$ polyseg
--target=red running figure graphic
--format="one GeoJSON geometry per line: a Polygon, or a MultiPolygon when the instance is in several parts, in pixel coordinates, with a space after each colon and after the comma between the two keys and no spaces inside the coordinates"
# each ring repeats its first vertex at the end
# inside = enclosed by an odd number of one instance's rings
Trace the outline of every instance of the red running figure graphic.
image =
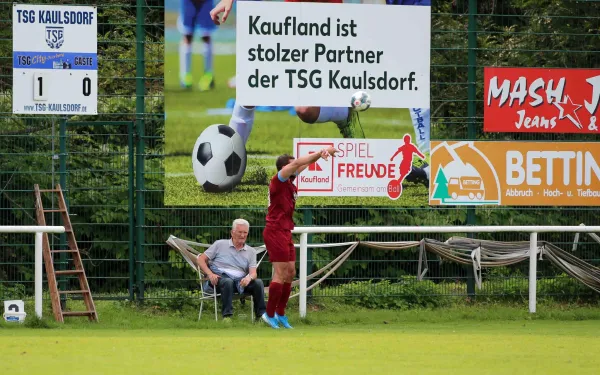
{"type": "Polygon", "coordinates": [[[417,155],[421,159],[425,159],[425,155],[412,143],[411,135],[407,134],[403,136],[404,144],[400,146],[394,155],[390,159],[391,162],[399,154],[403,155],[399,168],[399,178],[390,181],[388,185],[388,194],[390,198],[395,199],[399,198],[402,193],[402,182],[411,172],[414,155],[417,155]]]}

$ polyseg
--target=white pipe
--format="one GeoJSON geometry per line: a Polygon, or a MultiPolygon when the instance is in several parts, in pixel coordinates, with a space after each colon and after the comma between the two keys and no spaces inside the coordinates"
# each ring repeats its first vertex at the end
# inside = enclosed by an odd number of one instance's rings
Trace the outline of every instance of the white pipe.
{"type": "Polygon", "coordinates": [[[42,294],[43,272],[42,274],[43,256],[42,252],[43,232],[36,232],[35,235],[35,312],[38,318],[42,318],[42,294]]]}
{"type": "Polygon", "coordinates": [[[0,226],[0,233],[35,233],[39,232],[52,233],[64,233],[66,229],[62,226],[0,226]]]}
{"type": "Polygon", "coordinates": [[[585,233],[600,232],[600,226],[394,226],[354,227],[353,226],[331,227],[297,227],[292,231],[297,234],[304,233],[350,233],[354,234],[359,233],[470,233],[485,232],[489,233],[500,232],[525,232],[529,233],[534,232],[538,233],[549,232],[570,232],[575,233],[580,232],[585,233]]]}
{"type": "Polygon", "coordinates": [[[536,313],[536,294],[537,262],[537,233],[533,231],[530,235],[530,257],[529,280],[529,313],[536,313]]]}
{"type": "Polygon", "coordinates": [[[300,288],[299,305],[299,312],[301,318],[305,318],[307,311],[307,255],[308,233],[302,233],[300,237],[300,269],[299,284],[300,288]]]}

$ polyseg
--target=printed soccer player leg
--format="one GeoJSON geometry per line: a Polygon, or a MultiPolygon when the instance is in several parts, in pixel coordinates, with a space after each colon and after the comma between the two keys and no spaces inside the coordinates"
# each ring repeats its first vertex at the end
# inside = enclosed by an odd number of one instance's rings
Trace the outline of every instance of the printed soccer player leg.
{"type": "Polygon", "coordinates": [[[242,138],[245,146],[251,133],[254,121],[255,113],[255,106],[242,106],[236,102],[230,119],[229,126],[233,128],[242,138]]]}
{"type": "Polygon", "coordinates": [[[202,36],[204,61],[204,70],[205,72],[200,81],[199,86],[202,91],[214,87],[214,80],[212,72],[213,59],[211,35],[215,28],[214,24],[210,18],[210,12],[212,5],[212,1],[185,0],[181,0],[181,4],[180,13],[178,21],[178,27],[182,37],[179,56],[180,62],[180,82],[182,87],[190,89],[193,83],[192,72],[192,44],[195,31],[198,29],[202,36]]]}
{"type": "Polygon", "coordinates": [[[295,107],[296,113],[300,120],[306,123],[311,124],[318,123],[333,122],[337,125],[340,132],[344,138],[366,138],[359,122],[358,113],[347,107],[295,107]]]}
{"type": "Polygon", "coordinates": [[[213,6],[213,0],[206,0],[201,3],[199,12],[197,18],[197,23],[199,27],[199,31],[202,36],[203,45],[204,67],[204,73],[199,82],[198,86],[201,91],[205,91],[214,88],[215,83],[213,69],[213,45],[211,35],[215,31],[216,27],[210,16],[210,12],[213,6]]]}
{"type": "Polygon", "coordinates": [[[182,37],[179,50],[179,73],[181,86],[185,88],[190,88],[192,84],[192,75],[191,71],[192,57],[192,45],[195,25],[195,21],[198,9],[192,0],[180,0],[180,11],[178,19],[178,28],[182,37]]]}

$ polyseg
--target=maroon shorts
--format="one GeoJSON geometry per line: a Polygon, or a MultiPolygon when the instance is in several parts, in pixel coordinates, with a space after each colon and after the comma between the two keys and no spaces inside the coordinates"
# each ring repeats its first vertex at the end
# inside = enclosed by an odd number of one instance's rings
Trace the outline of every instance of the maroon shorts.
{"type": "Polygon", "coordinates": [[[267,228],[265,228],[263,232],[263,238],[269,257],[270,262],[288,262],[296,260],[296,252],[292,238],[292,233],[288,230],[282,230],[267,228]]]}

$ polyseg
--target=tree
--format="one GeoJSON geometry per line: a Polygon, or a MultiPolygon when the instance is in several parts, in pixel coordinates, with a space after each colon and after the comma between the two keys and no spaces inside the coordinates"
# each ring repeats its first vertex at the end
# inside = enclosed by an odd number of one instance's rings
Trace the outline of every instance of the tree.
{"type": "Polygon", "coordinates": [[[439,199],[442,203],[450,197],[448,190],[448,181],[442,168],[440,168],[436,176],[435,183],[436,186],[433,197],[435,199],[439,199]]]}

